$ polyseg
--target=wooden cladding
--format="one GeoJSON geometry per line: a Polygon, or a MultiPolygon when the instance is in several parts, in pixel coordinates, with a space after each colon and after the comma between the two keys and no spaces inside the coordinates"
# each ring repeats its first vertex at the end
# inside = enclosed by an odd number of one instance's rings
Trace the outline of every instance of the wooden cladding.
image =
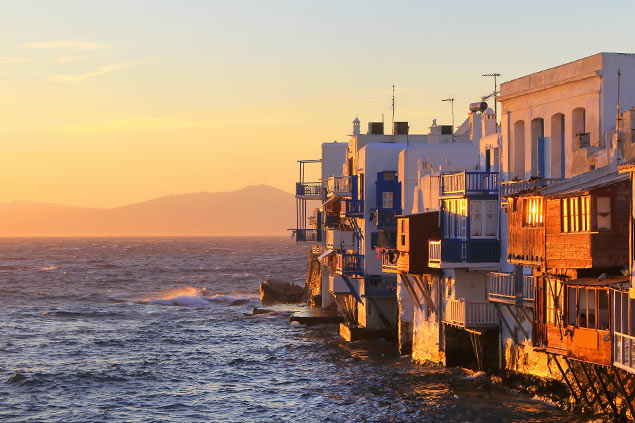
{"type": "Polygon", "coordinates": [[[539,265],[544,262],[545,252],[545,229],[544,225],[536,225],[534,226],[525,224],[530,214],[535,212],[527,208],[542,207],[542,197],[529,197],[527,198],[513,198],[513,207],[509,208],[508,231],[508,261],[512,263],[531,265],[539,265]]]}
{"type": "Polygon", "coordinates": [[[440,239],[439,218],[439,212],[430,212],[401,217],[399,217],[397,223],[397,250],[399,251],[398,266],[398,270],[413,274],[419,274],[436,273],[438,270],[428,268],[428,239],[440,239]]]}

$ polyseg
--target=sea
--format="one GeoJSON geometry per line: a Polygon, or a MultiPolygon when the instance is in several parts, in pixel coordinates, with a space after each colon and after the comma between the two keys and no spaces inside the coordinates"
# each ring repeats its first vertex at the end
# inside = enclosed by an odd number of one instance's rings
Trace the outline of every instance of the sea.
{"type": "Polygon", "coordinates": [[[527,397],[493,383],[487,375],[458,368],[428,368],[412,364],[407,357],[376,352],[365,352],[365,345],[346,344],[338,338],[336,325],[304,326],[289,322],[288,315],[305,305],[277,306],[272,314],[250,315],[259,306],[259,284],[268,277],[304,284],[308,247],[286,238],[54,238],[0,239],[0,422],[576,422],[588,422],[590,418],[566,412],[540,399],[527,397]]]}

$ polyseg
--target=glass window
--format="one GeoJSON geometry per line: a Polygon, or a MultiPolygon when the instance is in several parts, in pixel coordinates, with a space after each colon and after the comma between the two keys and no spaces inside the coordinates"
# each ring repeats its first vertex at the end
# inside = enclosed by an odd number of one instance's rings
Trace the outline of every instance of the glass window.
{"type": "Polygon", "coordinates": [[[382,195],[382,207],[385,209],[392,209],[393,207],[393,192],[383,192],[382,195]]]}
{"type": "Polygon", "coordinates": [[[597,306],[598,320],[598,329],[603,330],[609,330],[609,299],[607,290],[598,290],[598,302],[597,306]]]}
{"type": "Polygon", "coordinates": [[[597,226],[598,230],[611,230],[611,197],[597,197],[597,226]]]}
{"type": "Polygon", "coordinates": [[[591,230],[591,205],[590,196],[584,196],[580,197],[573,197],[561,200],[562,226],[562,232],[582,232],[591,230]]]}
{"type": "Polygon", "coordinates": [[[580,327],[588,327],[587,308],[588,303],[587,300],[587,289],[579,289],[579,300],[578,305],[579,313],[579,318],[578,322],[580,327]]]}
{"type": "Polygon", "coordinates": [[[498,201],[485,201],[485,236],[496,236],[497,234],[498,224],[497,220],[498,214],[498,201]]]}
{"type": "Polygon", "coordinates": [[[577,313],[577,307],[576,288],[568,288],[568,325],[576,325],[577,313]]]}
{"type": "Polygon", "coordinates": [[[524,199],[523,206],[523,222],[524,226],[543,226],[543,199],[538,197],[534,198],[524,199]]]}

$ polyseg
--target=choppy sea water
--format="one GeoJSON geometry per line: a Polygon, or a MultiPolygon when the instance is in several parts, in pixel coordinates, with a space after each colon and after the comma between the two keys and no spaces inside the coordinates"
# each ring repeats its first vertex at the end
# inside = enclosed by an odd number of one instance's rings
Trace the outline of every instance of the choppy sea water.
{"type": "Polygon", "coordinates": [[[139,421],[150,422],[348,422],[357,421],[380,422],[574,422],[589,421],[540,401],[528,398],[491,384],[486,376],[455,369],[431,369],[412,365],[406,358],[387,358],[377,354],[352,356],[337,337],[337,326],[306,327],[289,323],[287,312],[298,307],[279,307],[279,313],[246,317],[259,304],[259,282],[269,277],[303,283],[308,248],[283,238],[115,238],[109,239],[0,239],[0,422],[33,422],[48,421],[81,422],[139,421]]]}

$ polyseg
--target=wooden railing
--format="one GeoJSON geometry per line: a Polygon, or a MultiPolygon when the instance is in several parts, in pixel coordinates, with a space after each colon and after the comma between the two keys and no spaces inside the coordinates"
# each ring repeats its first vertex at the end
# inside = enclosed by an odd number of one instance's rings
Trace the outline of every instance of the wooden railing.
{"type": "Polygon", "coordinates": [[[439,241],[429,240],[429,263],[439,263],[443,262],[452,263],[494,263],[500,261],[500,241],[496,239],[474,239],[470,240],[454,239],[447,238],[439,241]]]}
{"type": "Polygon", "coordinates": [[[320,198],[322,197],[322,182],[306,182],[302,183],[297,181],[296,186],[296,196],[320,198]]]}
{"type": "Polygon", "coordinates": [[[441,188],[442,195],[476,193],[485,193],[498,194],[498,184],[499,174],[496,172],[472,172],[464,171],[457,173],[442,175],[441,188]]]}
{"type": "Polygon", "coordinates": [[[363,275],[364,271],[364,255],[356,254],[336,254],[336,271],[340,274],[346,276],[358,276],[363,275]]]}
{"type": "Polygon", "coordinates": [[[486,276],[487,280],[488,298],[491,301],[503,300],[503,302],[515,300],[518,297],[525,301],[534,301],[535,297],[535,276],[527,275],[523,275],[522,280],[522,286],[517,287],[515,274],[511,273],[488,272],[486,276]]]}
{"type": "Polygon", "coordinates": [[[399,252],[395,249],[390,249],[382,252],[382,270],[391,270],[393,271],[398,269],[398,258],[399,252]]]}
{"type": "Polygon", "coordinates": [[[322,238],[320,230],[314,229],[295,229],[296,242],[321,242],[322,238]]]}
{"type": "Polygon", "coordinates": [[[479,327],[494,326],[498,325],[499,321],[494,305],[488,301],[467,301],[463,298],[458,300],[447,300],[445,322],[453,324],[468,327],[479,327]]]}
{"type": "Polygon", "coordinates": [[[327,192],[330,195],[350,196],[351,194],[352,185],[351,180],[353,179],[349,176],[343,176],[339,177],[332,177],[328,178],[326,186],[327,192]]]}
{"type": "Polygon", "coordinates": [[[397,223],[396,219],[397,211],[394,209],[388,208],[384,209],[382,208],[376,210],[376,224],[377,228],[384,229],[397,229],[397,223]]]}
{"type": "Polygon", "coordinates": [[[501,197],[513,196],[514,195],[525,192],[543,187],[552,183],[560,180],[561,179],[549,178],[536,178],[538,177],[527,180],[511,181],[500,182],[500,193],[501,197]]]}
{"type": "Polygon", "coordinates": [[[344,209],[343,213],[345,217],[364,217],[364,200],[346,199],[344,202],[344,209]]]}

